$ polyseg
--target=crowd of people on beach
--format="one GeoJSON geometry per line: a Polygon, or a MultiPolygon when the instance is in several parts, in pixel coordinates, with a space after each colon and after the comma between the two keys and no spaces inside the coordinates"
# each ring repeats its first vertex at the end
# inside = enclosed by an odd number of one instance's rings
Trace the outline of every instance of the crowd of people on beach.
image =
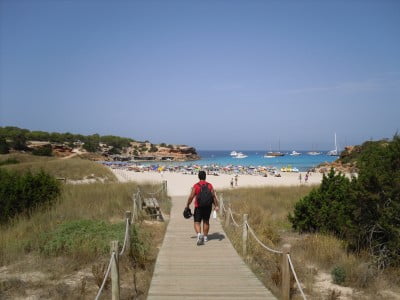
{"type": "MultiPolygon", "coordinates": [[[[170,165],[148,164],[135,164],[116,162],[103,162],[103,164],[115,169],[120,169],[135,172],[150,172],[159,173],[162,178],[165,172],[174,173],[196,175],[201,171],[205,171],[208,176],[218,176],[224,174],[232,176],[230,180],[230,185],[232,188],[238,186],[238,177],[241,175],[249,175],[267,177],[269,176],[274,177],[281,177],[281,175],[278,168],[271,166],[241,166],[231,165],[223,166],[215,165],[203,166],[195,164],[191,165],[170,165]]],[[[304,175],[300,171],[298,177],[300,184],[308,182],[313,170],[308,170],[304,175]]]]}
{"type": "Polygon", "coordinates": [[[167,172],[196,175],[201,170],[205,171],[207,175],[212,176],[219,176],[219,174],[224,174],[233,175],[233,181],[237,184],[237,175],[257,175],[265,177],[271,176],[280,177],[279,169],[275,167],[271,166],[243,166],[229,165],[225,166],[213,165],[208,166],[206,165],[203,166],[194,164],[195,165],[160,165],[156,164],[152,165],[138,164],[132,164],[117,162],[103,162],[103,164],[115,169],[123,169],[136,172],[156,172],[160,173],[167,172]]]}

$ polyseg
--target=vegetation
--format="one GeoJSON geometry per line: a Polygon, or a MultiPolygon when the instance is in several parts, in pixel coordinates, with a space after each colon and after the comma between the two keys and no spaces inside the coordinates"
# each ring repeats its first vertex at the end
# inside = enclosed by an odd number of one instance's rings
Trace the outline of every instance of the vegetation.
{"type": "Polygon", "coordinates": [[[41,131],[32,131],[11,126],[7,126],[5,127],[0,127],[0,154],[4,154],[8,153],[7,147],[10,147],[16,150],[26,150],[26,143],[28,140],[39,141],[46,141],[56,143],[63,143],[72,146],[76,143],[84,143],[83,146],[88,152],[96,152],[99,148],[99,143],[104,143],[117,149],[121,149],[129,146],[133,139],[109,135],[101,136],[97,134],[89,135],[87,136],[79,134],[65,133],[58,133],[54,132],[52,133],[41,131]],[[9,139],[9,143],[5,142],[9,139]]]}
{"type": "Polygon", "coordinates": [[[157,152],[158,150],[158,148],[153,144],[151,144],[150,147],[149,152],[157,152]]]}
{"type": "Polygon", "coordinates": [[[321,186],[315,189],[307,196],[301,199],[296,205],[293,215],[288,216],[294,228],[302,232],[330,232],[347,241],[350,249],[357,252],[368,251],[373,258],[379,268],[385,268],[391,265],[400,267],[400,221],[398,217],[400,213],[400,138],[397,134],[392,141],[381,143],[372,143],[364,144],[363,150],[356,159],[359,170],[358,178],[347,179],[342,174],[335,174],[333,170],[324,178],[321,186]]]}
{"type": "Polygon", "coordinates": [[[32,152],[33,155],[42,156],[52,156],[52,148],[50,144],[48,144],[41,147],[34,149],[32,152]]]}
{"type": "MultiPolygon", "coordinates": [[[[10,275],[14,269],[16,279],[21,274],[46,274],[47,280],[33,281],[23,281],[23,290],[16,288],[21,286],[21,281],[12,279],[0,283],[0,296],[11,298],[18,296],[24,296],[22,290],[36,291],[41,299],[57,299],[61,298],[78,299],[93,298],[97,291],[98,287],[94,282],[101,282],[109,259],[109,248],[111,240],[118,240],[121,246],[123,242],[125,225],[124,218],[124,212],[131,209],[133,192],[137,187],[135,183],[97,183],[78,185],[64,185],[59,200],[53,206],[38,210],[29,216],[19,214],[8,226],[0,226],[0,266],[7,268],[10,275]],[[68,285],[62,284],[68,278],[68,285]],[[19,264],[10,264],[14,262],[19,264]]],[[[141,299],[146,297],[159,245],[161,243],[165,227],[164,223],[141,222],[145,216],[141,216],[132,227],[131,238],[131,251],[127,257],[121,257],[120,268],[122,285],[121,292],[121,297],[125,299],[141,299]]],[[[141,186],[142,191],[159,189],[158,186],[141,186]]],[[[110,289],[104,291],[104,298],[110,298],[110,289]]]]}
{"type": "MultiPolygon", "coordinates": [[[[318,232],[302,234],[298,234],[292,231],[287,215],[294,210],[297,202],[311,193],[314,187],[302,185],[303,186],[289,187],[244,188],[223,190],[224,203],[231,206],[236,221],[241,223],[243,214],[248,214],[248,221],[251,227],[263,243],[274,249],[280,250],[283,244],[288,243],[292,245],[291,256],[298,276],[309,299],[328,299],[329,293],[339,291],[338,287],[333,284],[325,289],[316,284],[323,278],[336,276],[340,284],[355,289],[355,294],[359,295],[359,299],[370,299],[385,298],[378,294],[383,290],[398,292],[400,268],[390,267],[380,272],[366,252],[355,253],[348,251],[348,243],[332,234],[318,232]]],[[[250,235],[248,242],[246,261],[264,284],[279,297],[280,293],[280,265],[281,257],[264,249],[250,235]]],[[[242,230],[232,225],[224,228],[229,238],[239,253],[242,253],[242,230]]],[[[301,299],[298,291],[293,282],[291,291],[293,299],[301,299]]]]}
{"type": "Polygon", "coordinates": [[[29,169],[32,172],[38,172],[39,170],[43,170],[48,173],[57,178],[65,178],[68,180],[82,180],[89,179],[110,182],[115,182],[117,177],[106,167],[98,163],[91,161],[78,158],[62,159],[53,157],[39,156],[35,156],[27,154],[9,154],[0,156],[0,168],[4,168],[20,172],[24,172],[29,169]],[[17,164],[9,164],[10,161],[15,161],[20,162],[17,164]]]}
{"type": "Polygon", "coordinates": [[[0,166],[12,164],[16,164],[20,162],[17,159],[13,158],[8,158],[4,160],[0,160],[0,166]]]}
{"type": "Polygon", "coordinates": [[[94,255],[103,255],[109,253],[109,241],[114,240],[119,240],[123,242],[125,225],[123,222],[115,224],[107,224],[105,221],[81,219],[82,220],[75,220],[67,221],[58,225],[53,231],[47,232],[42,234],[39,251],[47,255],[65,255],[76,256],[89,251],[94,255]]]}
{"type": "Polygon", "coordinates": [[[0,154],[8,154],[9,152],[9,146],[5,138],[1,136],[0,137],[0,154]]]}
{"type": "Polygon", "coordinates": [[[5,223],[9,221],[18,214],[23,213],[31,214],[33,209],[40,207],[46,204],[50,204],[54,203],[60,193],[60,186],[57,180],[43,171],[33,174],[29,172],[22,174],[0,168],[0,207],[2,207],[0,214],[0,223],[5,223]]]}

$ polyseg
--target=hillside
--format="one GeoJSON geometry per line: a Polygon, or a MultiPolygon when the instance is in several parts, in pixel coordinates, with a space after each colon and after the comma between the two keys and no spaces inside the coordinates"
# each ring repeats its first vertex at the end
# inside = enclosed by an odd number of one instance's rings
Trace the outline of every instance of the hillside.
{"type": "Polygon", "coordinates": [[[137,160],[142,161],[183,161],[200,159],[195,148],[184,145],[175,145],[162,143],[158,144],[154,144],[148,141],[141,142],[134,139],[110,135],[105,136],[101,136],[97,134],[86,136],[80,134],[33,131],[16,127],[6,126],[8,127],[0,127],[0,154],[6,154],[12,152],[30,152],[35,155],[42,156],[70,157],[77,156],[90,160],[121,161],[137,160]]]}
{"type": "Polygon", "coordinates": [[[337,171],[345,172],[350,173],[357,173],[358,171],[357,162],[361,154],[370,149],[374,147],[386,147],[390,141],[386,139],[375,141],[367,141],[360,145],[346,146],[340,154],[339,158],[335,161],[331,163],[324,163],[319,166],[321,171],[328,171],[332,167],[337,171]]]}

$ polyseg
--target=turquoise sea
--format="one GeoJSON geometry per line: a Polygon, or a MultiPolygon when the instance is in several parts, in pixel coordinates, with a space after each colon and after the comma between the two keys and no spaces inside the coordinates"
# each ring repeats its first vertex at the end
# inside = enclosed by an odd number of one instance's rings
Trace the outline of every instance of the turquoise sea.
{"type": "Polygon", "coordinates": [[[213,165],[224,166],[265,167],[275,167],[279,169],[286,166],[294,167],[303,172],[317,166],[322,163],[335,161],[338,157],[326,155],[327,151],[320,151],[321,155],[311,155],[307,154],[307,151],[297,151],[301,154],[298,156],[294,156],[290,155],[291,151],[280,151],[285,154],[284,156],[269,158],[264,157],[265,151],[260,151],[254,150],[250,151],[246,150],[237,150],[237,152],[241,152],[248,157],[242,158],[235,158],[230,155],[231,151],[223,150],[214,151],[200,150],[196,152],[200,155],[201,159],[195,161],[175,162],[171,161],[155,162],[144,161],[140,162],[102,162],[106,164],[115,164],[124,165],[131,164],[151,166],[156,170],[160,165],[165,166],[194,166],[192,165],[208,166],[213,165]]]}
{"type": "MultiPolygon", "coordinates": [[[[216,164],[222,166],[230,165],[253,166],[270,166],[279,168],[290,165],[297,168],[301,171],[305,171],[313,167],[315,167],[324,162],[331,162],[337,159],[338,157],[326,155],[327,151],[321,151],[321,155],[308,155],[306,151],[297,151],[302,154],[298,156],[290,156],[291,151],[280,151],[286,155],[280,157],[268,158],[264,158],[265,151],[260,151],[254,150],[250,151],[242,150],[236,150],[237,152],[241,152],[249,157],[243,158],[233,158],[230,154],[231,151],[208,151],[200,150],[198,153],[202,159],[191,163],[202,165],[216,164]]],[[[188,165],[188,162],[184,163],[188,165]]]]}

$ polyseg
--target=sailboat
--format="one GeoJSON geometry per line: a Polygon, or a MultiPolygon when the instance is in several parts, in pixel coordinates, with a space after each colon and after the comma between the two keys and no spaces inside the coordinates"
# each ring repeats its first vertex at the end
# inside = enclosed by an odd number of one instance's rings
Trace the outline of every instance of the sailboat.
{"type": "MultiPolygon", "coordinates": [[[[278,157],[286,155],[285,154],[279,151],[270,151],[268,152],[264,155],[264,158],[271,158],[278,157]]],[[[279,149],[280,151],[280,139],[279,141],[279,149]]]]}
{"type": "MultiPolygon", "coordinates": [[[[322,153],[314,150],[313,150],[306,153],[309,155],[316,156],[316,155],[320,155],[322,153]]],[[[314,148],[314,144],[312,147],[314,148]]]]}
{"type": "Polygon", "coordinates": [[[337,145],[336,132],[334,135],[335,145],[335,149],[328,152],[327,151],[327,155],[332,156],[339,156],[339,154],[337,145]]]}

